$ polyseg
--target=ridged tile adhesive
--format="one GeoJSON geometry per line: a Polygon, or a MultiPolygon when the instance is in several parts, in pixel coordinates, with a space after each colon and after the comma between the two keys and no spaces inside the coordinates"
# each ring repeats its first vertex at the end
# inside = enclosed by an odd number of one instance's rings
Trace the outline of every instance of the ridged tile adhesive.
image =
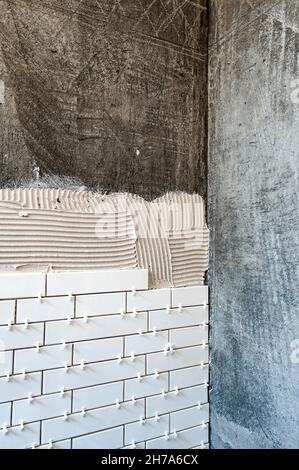
{"type": "Polygon", "coordinates": [[[0,270],[32,270],[43,269],[48,270],[117,269],[127,269],[142,268],[149,269],[152,287],[169,285],[177,287],[202,284],[208,265],[208,230],[206,225],[203,200],[198,194],[170,193],[149,202],[138,196],[126,193],[102,194],[85,191],[75,191],[59,189],[38,189],[0,189],[0,270]]]}

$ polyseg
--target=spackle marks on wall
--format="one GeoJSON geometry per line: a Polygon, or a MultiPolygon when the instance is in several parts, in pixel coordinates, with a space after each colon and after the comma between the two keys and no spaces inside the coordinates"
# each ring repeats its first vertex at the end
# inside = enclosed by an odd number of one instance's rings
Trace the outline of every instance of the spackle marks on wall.
{"type": "Polygon", "coordinates": [[[135,2],[99,0],[63,1],[55,0],[51,2],[15,2],[1,1],[1,34],[0,75],[9,91],[6,106],[0,109],[0,127],[3,137],[0,152],[8,154],[8,162],[0,168],[2,184],[16,182],[21,185],[23,177],[32,176],[32,162],[36,161],[41,170],[41,176],[48,174],[74,176],[90,187],[111,190],[127,190],[150,198],[172,189],[194,191],[205,195],[206,181],[207,52],[206,47],[207,17],[205,0],[161,1],[139,0],[135,2]],[[14,122],[5,124],[13,115],[14,122]],[[139,155],[134,151],[140,149],[139,155]]]}

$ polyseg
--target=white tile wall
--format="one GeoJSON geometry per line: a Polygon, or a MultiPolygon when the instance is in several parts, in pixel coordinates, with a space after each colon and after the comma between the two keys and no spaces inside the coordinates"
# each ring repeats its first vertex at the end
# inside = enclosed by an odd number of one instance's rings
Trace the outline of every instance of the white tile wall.
{"type": "Polygon", "coordinates": [[[74,316],[74,301],[65,296],[66,297],[52,297],[42,298],[42,300],[36,299],[24,299],[18,300],[17,305],[17,323],[23,323],[27,317],[27,319],[32,322],[48,321],[68,318],[70,316],[74,316]]]}
{"type": "Polygon", "coordinates": [[[118,338],[113,338],[90,341],[77,342],[74,346],[74,364],[80,364],[82,360],[89,362],[93,362],[106,360],[110,359],[117,358],[120,353],[123,354],[123,337],[116,337],[118,338]]]}
{"type": "Polygon", "coordinates": [[[45,286],[46,278],[45,274],[39,273],[0,273],[0,299],[9,299],[27,297],[38,297],[40,293],[41,295],[45,295],[45,286]]]}
{"type": "Polygon", "coordinates": [[[122,447],[123,443],[123,427],[118,427],[107,430],[95,433],[73,439],[73,449],[107,449],[108,446],[110,450],[111,449],[116,449],[122,447]]]}
{"type": "Polygon", "coordinates": [[[29,324],[27,328],[26,328],[25,324],[13,325],[10,329],[6,326],[0,326],[0,336],[1,340],[0,345],[0,350],[4,350],[17,349],[31,347],[35,346],[38,341],[41,345],[43,341],[44,329],[44,323],[37,323],[33,324],[29,324]]]}
{"type": "Polygon", "coordinates": [[[177,288],[172,288],[172,306],[177,308],[180,304],[184,307],[201,305],[208,304],[208,286],[189,286],[191,287],[177,288]]]}
{"type": "Polygon", "coordinates": [[[13,300],[10,300],[6,301],[0,301],[0,325],[7,324],[9,320],[13,323],[14,322],[15,310],[15,301],[13,300]]]}
{"type": "MultiPolygon", "coordinates": [[[[52,273],[47,275],[47,296],[65,295],[69,292],[73,292],[75,294],[98,293],[103,293],[132,290],[132,288],[139,289],[148,289],[148,270],[138,270],[103,271],[91,272],[74,272],[52,273]]],[[[14,297],[14,295],[10,295],[10,297],[14,297]]],[[[1,297],[1,290],[0,292],[0,299],[1,297]]]]}
{"type": "Polygon", "coordinates": [[[190,448],[208,446],[208,428],[201,426],[209,421],[208,393],[208,288],[203,286],[172,289],[148,290],[148,274],[146,270],[36,274],[29,273],[0,275],[0,430],[0,448],[75,449],[94,448],[190,448]]]}
{"type": "Polygon", "coordinates": [[[86,314],[90,316],[104,315],[111,314],[116,314],[123,310],[125,311],[126,305],[126,295],[123,291],[122,293],[116,293],[85,295],[81,295],[76,297],[76,317],[82,317],[86,314]]]}
{"type": "Polygon", "coordinates": [[[76,390],[74,390],[73,395],[73,412],[81,411],[83,407],[89,409],[115,404],[117,399],[121,402],[123,399],[123,382],[113,382],[113,383],[92,387],[76,390]]]}
{"type": "Polygon", "coordinates": [[[140,313],[135,317],[131,314],[126,314],[123,320],[119,315],[114,315],[88,318],[87,324],[84,319],[75,319],[69,325],[68,321],[64,321],[50,322],[46,324],[46,344],[53,344],[60,343],[63,337],[68,342],[73,342],[83,340],[87,340],[115,336],[115,332],[118,335],[125,335],[137,333],[141,329],[146,330],[147,324],[147,313],[140,313]]]}

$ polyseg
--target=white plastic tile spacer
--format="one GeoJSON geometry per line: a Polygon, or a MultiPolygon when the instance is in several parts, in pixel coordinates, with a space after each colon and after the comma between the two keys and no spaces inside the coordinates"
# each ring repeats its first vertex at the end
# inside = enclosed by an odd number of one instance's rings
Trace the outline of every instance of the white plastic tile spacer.
{"type": "Polygon", "coordinates": [[[115,403],[116,408],[119,409],[121,405],[120,406],[120,401],[118,398],[115,403]]]}
{"type": "Polygon", "coordinates": [[[34,441],[31,446],[31,450],[35,450],[36,448],[36,444],[34,441]]]}
{"type": "Polygon", "coordinates": [[[203,369],[204,369],[205,366],[204,361],[201,361],[200,364],[200,368],[203,369]]]}
{"type": "Polygon", "coordinates": [[[205,380],[203,385],[207,388],[209,387],[209,384],[207,380],[205,380]]]}
{"type": "Polygon", "coordinates": [[[60,396],[63,398],[65,395],[65,388],[63,385],[60,389],[60,396]]]}
{"type": "Polygon", "coordinates": [[[136,309],[135,307],[133,310],[132,316],[134,317],[132,318],[136,318],[138,314],[137,310],[136,309]]]}
{"type": "Polygon", "coordinates": [[[206,349],[208,346],[206,342],[203,342],[202,345],[202,349],[206,349]]]}
{"type": "Polygon", "coordinates": [[[81,370],[85,370],[86,368],[86,364],[84,360],[82,359],[80,363],[80,366],[81,370]]]}
{"type": "Polygon", "coordinates": [[[200,446],[201,449],[205,449],[206,447],[206,446],[202,440],[200,446]]]}
{"type": "Polygon", "coordinates": [[[84,405],[81,409],[81,413],[82,417],[85,417],[86,415],[86,408],[84,405]]]}
{"type": "Polygon", "coordinates": [[[155,370],[154,377],[156,379],[158,379],[159,378],[159,374],[158,370],[155,370]]]}
{"type": "Polygon", "coordinates": [[[26,373],[26,369],[24,369],[26,368],[22,369],[22,376],[23,380],[26,380],[27,378],[26,373]]]}
{"type": "Polygon", "coordinates": [[[135,440],[132,440],[131,444],[131,448],[134,449],[136,449],[136,445],[135,440]]]}
{"type": "Polygon", "coordinates": [[[11,319],[7,321],[7,326],[8,330],[12,330],[12,320],[11,319]]]}
{"type": "Polygon", "coordinates": [[[131,401],[132,405],[136,405],[136,399],[134,395],[133,395],[131,399],[131,401]]]}
{"type": "Polygon", "coordinates": [[[140,416],[140,417],[139,421],[141,425],[144,425],[145,424],[145,420],[143,416],[140,416]]]}
{"type": "Polygon", "coordinates": [[[206,309],[208,308],[208,305],[205,301],[203,304],[203,308],[206,309]]]}
{"type": "Polygon", "coordinates": [[[25,424],[23,419],[22,421],[21,419],[20,423],[19,427],[20,425],[20,430],[23,431],[25,427],[25,424]]]}
{"type": "Polygon", "coordinates": [[[132,295],[135,296],[136,296],[136,290],[134,286],[132,288],[132,295]]]}
{"type": "Polygon", "coordinates": [[[204,321],[201,325],[202,328],[205,329],[208,327],[208,323],[204,321]]]}
{"type": "Polygon", "coordinates": [[[167,304],[166,307],[166,313],[168,314],[172,313],[171,312],[169,304],[167,304]]]}
{"type": "Polygon", "coordinates": [[[203,406],[202,402],[199,401],[197,405],[198,409],[202,409],[203,407],[203,406]]]}
{"type": "Polygon", "coordinates": [[[136,353],[132,352],[130,358],[131,358],[131,362],[134,362],[136,358],[135,354],[136,353]]]}
{"type": "Polygon", "coordinates": [[[179,304],[178,307],[178,311],[180,314],[183,310],[183,308],[182,304],[179,304]]]}
{"type": "Polygon", "coordinates": [[[51,449],[53,448],[53,440],[50,438],[48,442],[48,448],[51,449]]]}
{"type": "Polygon", "coordinates": [[[175,351],[172,344],[170,344],[169,347],[169,351],[171,355],[175,353],[175,351]]]}
{"type": "Polygon", "coordinates": [[[207,425],[203,419],[201,423],[201,428],[204,429],[208,428],[207,427],[207,425]]]}
{"type": "Polygon", "coordinates": [[[156,411],[154,418],[154,419],[157,423],[160,419],[159,413],[157,412],[156,411]]]}
{"type": "Polygon", "coordinates": [[[70,325],[71,325],[73,320],[71,315],[68,315],[67,319],[67,323],[70,325]]]}
{"type": "Polygon", "coordinates": [[[67,347],[66,340],[64,339],[62,339],[62,343],[63,349],[66,349],[67,347]]]}
{"type": "Polygon", "coordinates": [[[122,355],[123,354],[118,354],[118,363],[121,364],[123,360],[122,355]]]}
{"type": "Polygon", "coordinates": [[[24,323],[25,329],[28,329],[29,327],[29,322],[28,318],[25,318],[24,323]]]}
{"type": "Polygon", "coordinates": [[[68,362],[65,362],[64,367],[65,373],[68,373],[69,369],[69,367],[68,362]]]}
{"type": "Polygon", "coordinates": [[[163,399],[167,398],[167,394],[164,389],[162,389],[161,394],[162,398],[165,398],[163,399]]]}
{"type": "Polygon", "coordinates": [[[89,320],[88,317],[89,316],[85,313],[83,317],[84,324],[85,322],[87,324],[89,320]]]}
{"type": "Polygon", "coordinates": [[[6,382],[10,382],[11,380],[11,376],[9,370],[6,374],[5,379],[6,382]]]}
{"type": "Polygon", "coordinates": [[[19,217],[20,217],[24,218],[29,217],[29,213],[25,211],[19,211],[18,213],[19,217]]]}
{"type": "Polygon", "coordinates": [[[69,292],[68,295],[68,299],[69,301],[73,301],[74,300],[74,296],[72,292],[69,292]]]}
{"type": "Polygon", "coordinates": [[[138,382],[141,382],[143,379],[141,373],[139,373],[138,372],[137,377],[138,382]]]}
{"type": "Polygon", "coordinates": [[[123,308],[120,312],[120,317],[121,319],[125,319],[125,314],[123,308]]]}
{"type": "Polygon", "coordinates": [[[167,345],[165,346],[163,351],[165,356],[167,356],[169,352],[169,346],[167,345]]]}
{"type": "Polygon", "coordinates": [[[155,326],[153,329],[153,336],[157,336],[157,329],[155,326]]]}
{"type": "Polygon", "coordinates": [[[3,424],[2,431],[2,432],[4,435],[8,434],[8,429],[7,424],[3,424]]]}
{"type": "Polygon", "coordinates": [[[169,440],[170,436],[168,432],[165,432],[164,436],[165,440],[169,440]]]}
{"type": "Polygon", "coordinates": [[[38,340],[36,343],[35,349],[38,354],[40,351],[40,343],[38,340]]]}
{"type": "Polygon", "coordinates": [[[66,409],[63,414],[63,417],[64,421],[67,421],[69,417],[68,418],[68,413],[66,409]]]}
{"type": "Polygon", "coordinates": [[[138,332],[139,336],[142,336],[144,334],[142,329],[141,328],[138,332]]]}
{"type": "Polygon", "coordinates": [[[42,303],[43,297],[42,299],[42,295],[40,292],[38,295],[38,299],[37,297],[39,303],[42,303]]]}
{"type": "Polygon", "coordinates": [[[29,403],[32,403],[34,400],[33,394],[31,391],[28,395],[28,399],[29,403]]]}
{"type": "Polygon", "coordinates": [[[174,430],[172,436],[174,439],[177,439],[178,435],[179,434],[175,431],[177,430],[174,430]]]}
{"type": "Polygon", "coordinates": [[[178,387],[175,387],[175,389],[174,393],[176,396],[179,395],[180,392],[178,387]]]}

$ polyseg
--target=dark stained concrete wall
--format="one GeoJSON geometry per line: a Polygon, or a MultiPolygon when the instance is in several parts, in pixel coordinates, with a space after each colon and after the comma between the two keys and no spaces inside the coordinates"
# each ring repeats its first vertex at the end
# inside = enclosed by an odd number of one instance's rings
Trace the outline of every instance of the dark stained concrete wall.
{"type": "Polygon", "coordinates": [[[224,448],[275,448],[284,447],[299,448],[299,352],[298,267],[298,200],[299,112],[299,0],[213,0],[211,4],[210,72],[209,187],[209,221],[211,232],[211,253],[210,272],[212,331],[212,350],[211,435],[213,447],[224,448]]]}
{"type": "Polygon", "coordinates": [[[207,122],[207,21],[206,0],[0,0],[0,78],[5,84],[5,101],[0,106],[0,184],[20,184],[34,176],[33,168],[39,165],[42,175],[74,176],[88,187],[109,190],[128,190],[150,198],[173,188],[206,194],[207,122]]]}

